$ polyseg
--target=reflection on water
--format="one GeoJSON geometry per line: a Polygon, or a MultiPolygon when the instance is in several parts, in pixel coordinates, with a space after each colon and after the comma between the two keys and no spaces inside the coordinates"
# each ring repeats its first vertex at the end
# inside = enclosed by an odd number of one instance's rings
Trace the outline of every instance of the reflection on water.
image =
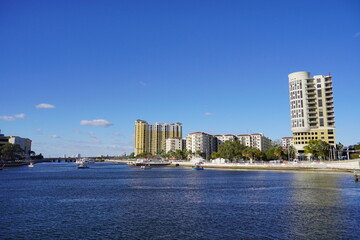
{"type": "Polygon", "coordinates": [[[354,183],[350,174],[252,171],[222,171],[216,170],[194,171],[188,168],[155,167],[146,171],[120,164],[96,163],[88,169],[79,170],[72,164],[45,163],[38,164],[33,168],[22,167],[4,170],[0,174],[0,203],[2,207],[0,218],[0,239],[181,239],[356,239],[360,233],[357,226],[359,222],[360,210],[358,202],[360,195],[360,184],[354,183]]]}

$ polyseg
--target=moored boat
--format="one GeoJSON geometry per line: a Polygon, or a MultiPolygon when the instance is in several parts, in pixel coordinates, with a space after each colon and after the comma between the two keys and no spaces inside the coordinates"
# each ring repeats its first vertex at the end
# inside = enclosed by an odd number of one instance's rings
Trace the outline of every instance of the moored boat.
{"type": "Polygon", "coordinates": [[[205,169],[201,166],[202,162],[200,163],[196,163],[192,168],[192,170],[203,170],[205,169]]]}
{"type": "Polygon", "coordinates": [[[143,165],[139,168],[144,170],[148,169],[151,169],[151,165],[149,164],[145,164],[147,165],[143,165]]]}
{"type": "Polygon", "coordinates": [[[80,162],[77,166],[78,169],[82,169],[89,168],[87,163],[85,162],[81,163],[80,162]]]}

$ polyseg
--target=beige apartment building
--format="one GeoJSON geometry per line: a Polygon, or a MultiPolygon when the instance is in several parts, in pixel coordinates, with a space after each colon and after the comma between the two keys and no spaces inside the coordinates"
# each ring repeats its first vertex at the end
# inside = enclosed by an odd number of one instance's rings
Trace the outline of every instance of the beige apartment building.
{"type": "Polygon", "coordinates": [[[269,138],[265,137],[263,133],[257,133],[253,134],[239,135],[236,136],[242,145],[259,149],[261,151],[265,150],[271,146],[271,141],[269,138]]]}
{"type": "Polygon", "coordinates": [[[228,135],[214,135],[214,136],[217,140],[217,147],[218,147],[224,143],[225,141],[232,140],[236,140],[237,138],[236,136],[231,134],[226,134],[228,135]]]}
{"type": "Polygon", "coordinates": [[[293,137],[283,137],[281,143],[282,141],[282,146],[283,148],[288,149],[289,147],[294,145],[294,142],[293,137]]]}
{"type": "Polygon", "coordinates": [[[289,77],[290,112],[291,120],[291,129],[293,136],[294,146],[300,156],[304,155],[304,147],[308,144],[309,140],[321,140],[326,142],[333,146],[336,146],[335,131],[335,122],[332,79],[329,73],[329,76],[317,75],[310,77],[310,72],[295,72],[288,75],[289,77]]]}
{"type": "Polygon", "coordinates": [[[186,139],[174,138],[167,138],[166,141],[165,152],[168,153],[170,151],[182,150],[186,148],[186,139]]]}
{"type": "Polygon", "coordinates": [[[136,155],[146,152],[147,153],[155,154],[159,154],[166,151],[166,139],[171,138],[175,138],[182,139],[182,123],[161,123],[149,124],[143,120],[135,120],[135,147],[134,151],[136,155]]]}
{"type": "Polygon", "coordinates": [[[187,135],[186,142],[186,149],[189,150],[195,154],[198,152],[200,152],[203,158],[208,159],[210,159],[211,153],[217,151],[217,145],[216,138],[213,136],[209,134],[202,132],[195,132],[187,135]]]}

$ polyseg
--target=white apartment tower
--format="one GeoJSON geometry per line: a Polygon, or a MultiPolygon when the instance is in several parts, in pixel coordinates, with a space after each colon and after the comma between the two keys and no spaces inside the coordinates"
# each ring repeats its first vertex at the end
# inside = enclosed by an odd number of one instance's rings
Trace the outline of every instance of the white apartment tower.
{"type": "Polygon", "coordinates": [[[295,72],[288,75],[289,77],[290,112],[291,118],[291,130],[293,134],[294,147],[295,147],[301,156],[304,152],[304,148],[308,143],[309,140],[316,140],[318,139],[326,142],[335,147],[335,127],[334,112],[333,97],[332,78],[329,73],[329,76],[317,75],[310,77],[310,72],[295,72]]]}
{"type": "Polygon", "coordinates": [[[294,142],[293,137],[283,137],[281,143],[282,143],[282,147],[286,149],[290,148],[289,147],[294,145],[294,142]]]}
{"type": "Polygon", "coordinates": [[[166,143],[165,152],[168,153],[170,151],[183,150],[185,148],[186,140],[179,138],[168,138],[166,139],[166,143]]]}
{"type": "Polygon", "coordinates": [[[202,132],[195,132],[187,135],[186,142],[186,148],[187,150],[191,150],[195,155],[197,153],[195,152],[200,152],[202,156],[206,159],[210,159],[211,153],[216,151],[217,146],[216,145],[216,140],[212,135],[202,132]]]}
{"type": "Polygon", "coordinates": [[[249,147],[257,148],[261,151],[265,150],[271,146],[271,140],[268,138],[263,135],[265,134],[259,133],[254,133],[256,134],[237,135],[237,139],[239,140],[242,145],[249,147]]]}

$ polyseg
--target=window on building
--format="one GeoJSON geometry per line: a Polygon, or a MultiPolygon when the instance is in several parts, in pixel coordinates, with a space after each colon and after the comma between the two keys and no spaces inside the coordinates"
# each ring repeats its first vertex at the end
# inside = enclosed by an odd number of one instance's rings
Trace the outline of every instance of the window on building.
{"type": "Polygon", "coordinates": [[[321,81],[321,79],[319,78],[317,78],[317,83],[320,83],[321,81]]]}
{"type": "Polygon", "coordinates": [[[317,90],[318,94],[318,97],[322,97],[322,90],[320,89],[317,90]]]}
{"type": "Polygon", "coordinates": [[[321,84],[317,84],[317,88],[321,88],[321,84]]]}
{"type": "Polygon", "coordinates": [[[322,99],[319,99],[318,102],[318,106],[321,107],[323,106],[322,99]]]}

